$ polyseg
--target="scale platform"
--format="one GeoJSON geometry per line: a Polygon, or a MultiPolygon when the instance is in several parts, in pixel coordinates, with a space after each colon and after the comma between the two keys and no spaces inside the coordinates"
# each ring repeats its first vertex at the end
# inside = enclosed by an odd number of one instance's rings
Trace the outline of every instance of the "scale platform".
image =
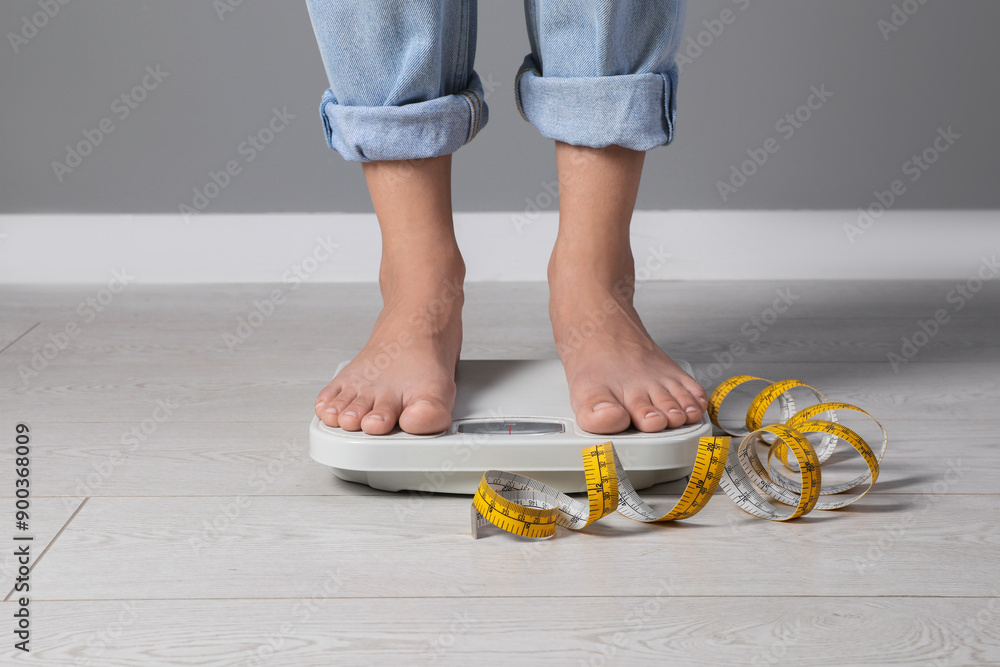
{"type": "MultiPolygon", "coordinates": [[[[437,434],[413,435],[396,428],[387,435],[373,435],[327,426],[314,416],[310,428],[310,456],[330,468],[341,479],[389,491],[407,490],[438,493],[474,494],[485,470],[496,469],[525,475],[567,493],[586,491],[582,453],[583,447],[611,440],[636,490],[687,476],[693,468],[700,437],[711,434],[711,425],[704,413],[700,422],[649,434],[631,428],[615,435],[587,433],[576,424],[561,360],[460,360],[456,369],[457,394],[451,427],[437,434]]],[[[687,362],[676,362],[687,372],[692,372],[687,362]]],[[[340,363],[338,373],[350,360],[340,363]]]]}

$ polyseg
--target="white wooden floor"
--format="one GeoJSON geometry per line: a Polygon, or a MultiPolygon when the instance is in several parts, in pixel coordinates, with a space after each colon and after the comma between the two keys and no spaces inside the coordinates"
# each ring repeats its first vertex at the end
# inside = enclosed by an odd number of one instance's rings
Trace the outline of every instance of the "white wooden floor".
{"type": "MultiPolygon", "coordinates": [[[[304,285],[231,352],[223,339],[275,286],[126,288],[90,322],[79,305],[98,291],[90,288],[0,288],[0,485],[3,586],[13,584],[14,425],[24,421],[32,427],[33,550],[30,656],[13,650],[12,596],[3,605],[3,657],[50,665],[451,665],[1000,664],[1000,284],[987,283],[959,312],[946,297],[955,283],[742,283],[642,283],[637,298],[648,327],[665,350],[705,371],[734,340],[749,346],[721,376],[747,373],[777,380],[792,376],[872,412],[889,428],[890,446],[875,490],[854,506],[782,524],[753,519],[720,494],[693,520],[649,527],[614,515],[584,531],[537,543],[503,534],[476,541],[469,536],[469,498],[390,494],[338,481],[308,457],[307,427],[315,397],[341,359],[352,356],[364,342],[380,305],[375,285],[304,285]],[[885,357],[943,307],[951,318],[909,364],[894,372],[885,357]],[[796,302],[754,343],[742,326],[767,308],[778,289],[791,288],[796,302]],[[20,370],[71,321],[81,328],[66,348],[22,380],[20,370]]],[[[463,356],[470,358],[554,358],[543,284],[469,284],[463,356]]],[[[671,487],[643,495],[664,505],[671,487]]]]}

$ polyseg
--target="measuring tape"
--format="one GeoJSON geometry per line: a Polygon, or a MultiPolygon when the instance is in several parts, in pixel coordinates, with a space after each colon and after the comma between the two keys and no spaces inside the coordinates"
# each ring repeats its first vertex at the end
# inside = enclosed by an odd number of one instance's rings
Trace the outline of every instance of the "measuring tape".
{"type": "Polygon", "coordinates": [[[660,522],[689,518],[701,510],[719,487],[744,511],[765,519],[781,522],[801,516],[815,509],[827,510],[845,507],[863,497],[876,481],[888,441],[886,428],[866,411],[846,403],[829,401],[826,396],[812,387],[794,379],[775,382],[743,374],[724,381],[712,392],[707,409],[711,422],[728,435],[701,437],[695,463],[682,496],[666,514],[656,512],[637,495],[610,440],[582,450],[588,497],[585,503],[526,476],[495,470],[485,472],[472,501],[472,534],[478,539],[480,529],[489,523],[510,533],[533,538],[551,538],[557,524],[578,531],[614,511],[639,522],[660,522]],[[841,440],[854,448],[866,463],[869,471],[843,483],[822,486],[821,467],[841,440]],[[871,419],[882,431],[882,441],[877,454],[859,434],[839,422],[837,410],[857,411],[871,419]],[[720,414],[736,388],[763,385],[751,401],[742,425],[732,426],[732,419],[720,424],[720,414]],[[810,394],[817,403],[797,411],[793,392],[810,394]],[[780,412],[779,423],[764,425],[765,414],[776,401],[780,412]],[[757,441],[770,445],[766,465],[757,457],[757,441]],[[785,475],[773,464],[774,460],[799,475],[798,481],[785,475]],[[815,448],[805,435],[813,432],[823,436],[815,448]],[[866,482],[867,486],[859,493],[840,495],[866,482]],[[815,418],[826,413],[827,419],[815,418]]]}

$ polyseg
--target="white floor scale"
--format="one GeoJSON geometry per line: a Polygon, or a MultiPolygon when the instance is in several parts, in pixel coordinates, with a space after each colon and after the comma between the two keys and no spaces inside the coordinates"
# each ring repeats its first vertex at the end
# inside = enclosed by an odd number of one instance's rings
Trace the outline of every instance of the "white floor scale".
{"type": "MultiPolygon", "coordinates": [[[[460,360],[456,370],[457,395],[451,428],[436,434],[413,435],[396,428],[387,435],[376,436],[327,426],[314,416],[310,429],[310,454],[313,459],[330,467],[338,478],[389,491],[408,490],[439,493],[473,494],[485,470],[494,469],[523,474],[567,493],[586,491],[581,450],[584,446],[611,440],[636,490],[687,476],[693,467],[700,437],[711,434],[711,425],[705,414],[699,423],[648,434],[634,429],[607,436],[584,431],[576,424],[563,368],[560,360],[460,360]]],[[[686,372],[692,372],[687,362],[678,362],[686,372]]],[[[344,360],[337,369],[337,374],[349,362],[344,360]]]]}

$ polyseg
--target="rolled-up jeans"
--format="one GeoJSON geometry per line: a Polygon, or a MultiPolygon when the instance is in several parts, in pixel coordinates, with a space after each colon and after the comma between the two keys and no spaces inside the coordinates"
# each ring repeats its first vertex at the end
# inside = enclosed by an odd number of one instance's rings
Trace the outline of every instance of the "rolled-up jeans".
{"type": "MultiPolygon", "coordinates": [[[[447,155],[469,142],[488,124],[489,112],[483,82],[474,67],[477,32],[477,0],[305,0],[330,84],[323,96],[320,111],[328,145],[348,161],[404,160],[447,155]]],[[[547,138],[576,145],[602,148],[613,144],[642,152],[673,141],[678,71],[675,58],[683,25],[686,0],[523,0],[530,50],[514,77],[514,101],[523,118],[547,138]]]]}

